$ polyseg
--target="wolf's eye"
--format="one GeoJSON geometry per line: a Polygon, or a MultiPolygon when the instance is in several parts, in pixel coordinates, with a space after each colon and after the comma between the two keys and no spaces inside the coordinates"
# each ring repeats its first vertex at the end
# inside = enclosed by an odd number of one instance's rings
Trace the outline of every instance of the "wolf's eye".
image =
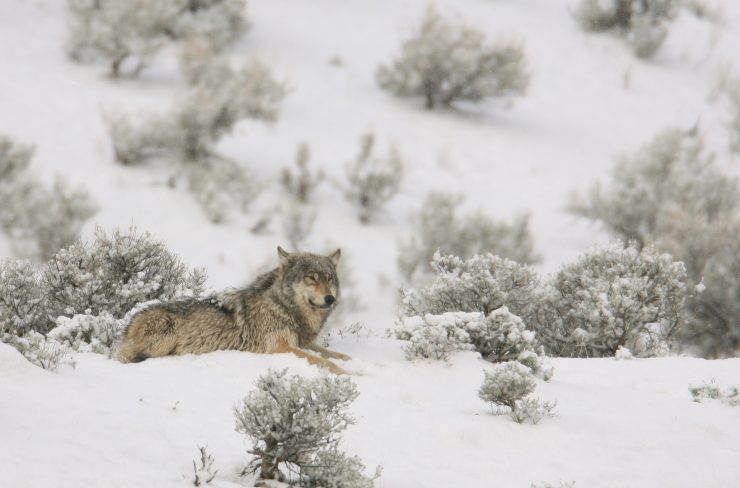
{"type": "Polygon", "coordinates": [[[307,283],[312,284],[317,282],[316,277],[312,275],[309,275],[304,278],[304,279],[307,283]]]}

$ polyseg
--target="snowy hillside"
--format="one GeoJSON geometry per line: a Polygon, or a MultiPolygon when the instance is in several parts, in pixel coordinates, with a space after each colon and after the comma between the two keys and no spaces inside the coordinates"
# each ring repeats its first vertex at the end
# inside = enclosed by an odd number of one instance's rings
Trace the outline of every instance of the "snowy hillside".
{"type": "MultiPolygon", "coordinates": [[[[359,321],[364,330],[356,337],[335,338],[330,346],[355,358],[345,364],[361,394],[351,408],[359,422],[348,430],[342,446],[370,467],[384,467],[376,487],[529,487],[530,483],[575,481],[576,488],[740,487],[740,409],[718,403],[692,403],[688,385],[716,380],[722,386],[740,385],[740,359],[713,361],[681,357],[619,361],[611,359],[554,359],[555,376],[550,383],[538,382],[537,395],[558,401],[558,415],[535,426],[515,424],[508,415],[494,416],[477,395],[487,363],[474,353],[455,353],[450,364],[405,361],[399,341],[384,338],[398,316],[399,244],[413,233],[412,219],[431,190],[464,194],[464,208],[507,220],[528,212],[543,276],[609,238],[601,228],[564,211],[569,196],[608,174],[616,157],[633,151],[666,127],[698,127],[721,168],[740,174],[728,147],[729,103],[717,93],[729,79],[740,75],[740,1],[705,0],[719,14],[716,19],[700,18],[683,8],[671,25],[666,41],[651,60],[639,60],[615,33],[584,33],[571,15],[577,0],[436,0],[439,12],[484,31],[488,37],[519,40],[526,52],[531,81],[527,94],[509,105],[495,100],[432,111],[424,110],[422,100],[396,98],[379,88],[374,77],[378,64],[390,62],[422,16],[427,0],[249,0],[250,29],[228,52],[233,60],[261,59],[289,89],[276,122],[244,121],[218,143],[218,151],[245,166],[259,181],[260,193],[244,215],[237,213],[222,224],[212,224],[186,189],[170,185],[175,168],[164,157],[138,166],[116,164],[104,116],[121,111],[136,121],[167,110],[183,87],[174,49],[164,49],[138,78],[111,79],[104,64],[75,64],[65,54],[68,31],[66,0],[1,0],[0,5],[0,133],[36,147],[30,170],[49,183],[57,176],[89,192],[99,211],[84,225],[83,238],[92,237],[95,228],[136,227],[161,239],[190,266],[206,268],[209,289],[247,285],[258,273],[277,265],[276,246],[288,247],[283,225],[289,198],[279,182],[282,169],[292,164],[299,143],[309,143],[312,163],[327,175],[313,203],[317,219],[302,248],[323,254],[340,247],[350,277],[343,290],[358,302],[341,313],[342,326],[359,321]],[[341,195],[345,163],[358,155],[361,134],[374,132],[382,155],[394,144],[405,162],[401,189],[371,226],[359,224],[355,209],[341,195]],[[260,233],[250,231],[260,222],[266,225],[260,233]]],[[[219,471],[212,487],[251,486],[252,479],[236,475],[248,460],[246,440],[234,431],[233,406],[253,388],[256,378],[271,367],[315,377],[320,372],[294,356],[227,352],[152,360],[129,366],[96,354],[75,355],[76,365],[52,374],[26,362],[12,347],[0,344],[0,487],[190,487],[197,446],[208,444],[219,471]]],[[[23,255],[8,236],[0,233],[0,258],[23,255]]]]}

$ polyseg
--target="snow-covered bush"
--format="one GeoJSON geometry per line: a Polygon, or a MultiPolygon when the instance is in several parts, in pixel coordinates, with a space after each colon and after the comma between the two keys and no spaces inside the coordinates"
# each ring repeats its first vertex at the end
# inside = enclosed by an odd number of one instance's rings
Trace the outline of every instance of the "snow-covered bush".
{"type": "Polygon", "coordinates": [[[731,270],[740,268],[737,239],[740,228],[740,190],[737,179],[723,172],[712,156],[705,153],[702,139],[697,129],[687,131],[669,130],[662,133],[632,156],[623,157],[615,166],[609,185],[594,187],[587,198],[574,199],[570,208],[575,213],[600,222],[613,234],[622,239],[636,240],[640,246],[651,245],[672,255],[686,265],[688,290],[698,290],[688,295],[686,314],[691,326],[685,329],[683,342],[700,354],[716,356],[736,353],[740,348],[740,329],[734,325],[740,323],[740,309],[737,305],[740,294],[740,274],[731,270]]]}
{"type": "Polygon", "coordinates": [[[66,364],[75,365],[69,359],[69,350],[65,345],[54,339],[47,337],[40,333],[32,330],[21,336],[10,333],[0,332],[0,341],[6,343],[18,350],[29,362],[44,369],[54,371],[62,364],[66,364]]]}
{"type": "Polygon", "coordinates": [[[302,468],[300,485],[313,488],[373,488],[375,478],[380,477],[381,467],[376,468],[375,475],[371,478],[364,474],[366,467],[358,456],[348,456],[334,447],[318,450],[311,462],[302,468]]]}
{"type": "Polygon", "coordinates": [[[516,422],[521,424],[528,421],[535,425],[546,417],[550,417],[555,415],[556,401],[548,401],[530,396],[516,401],[515,406],[511,413],[511,418],[516,422]]]}
{"type": "Polygon", "coordinates": [[[71,351],[80,352],[90,352],[108,355],[116,341],[120,338],[126,327],[126,320],[115,318],[107,312],[103,312],[98,316],[81,314],[71,317],[59,316],[56,320],[56,326],[47,333],[47,338],[58,342],[71,351]]]}
{"type": "Polygon", "coordinates": [[[492,311],[487,317],[479,312],[449,312],[437,315],[430,314],[401,317],[392,333],[396,338],[410,341],[403,348],[407,359],[427,358],[445,361],[453,351],[474,350],[480,353],[484,359],[495,362],[518,361],[527,366],[534,372],[540,371],[539,357],[541,349],[535,338],[535,333],[526,329],[522,320],[508,311],[505,306],[492,311]]]}
{"type": "Polygon", "coordinates": [[[433,6],[429,6],[417,32],[402,43],[400,56],[388,65],[382,65],[377,69],[376,79],[381,88],[401,97],[424,97],[426,108],[431,109],[438,105],[448,106],[457,101],[463,100],[478,102],[490,97],[508,98],[524,94],[529,82],[524,51],[520,44],[504,42],[489,43],[482,32],[468,26],[451,24],[442,18],[433,6]]]}
{"type": "Polygon", "coordinates": [[[218,471],[214,469],[214,465],[215,461],[212,455],[207,450],[207,446],[199,446],[198,448],[200,452],[200,467],[198,467],[195,460],[193,460],[193,466],[194,476],[193,483],[195,486],[199,486],[210,483],[215,477],[218,471]]]}
{"type": "MultiPolygon", "coordinates": [[[[662,132],[633,155],[622,156],[612,170],[610,182],[607,186],[594,185],[586,197],[575,196],[568,208],[574,213],[601,222],[611,232],[623,240],[635,240],[642,246],[651,243],[656,244],[674,226],[687,219],[699,219],[711,223],[737,212],[740,207],[740,191],[736,180],[720,171],[712,156],[705,153],[703,139],[696,129],[688,131],[672,129],[662,132]]],[[[678,258],[683,258],[680,252],[673,252],[678,258]]]]}
{"type": "Polygon", "coordinates": [[[461,215],[458,210],[463,201],[463,196],[431,191],[426,197],[419,211],[413,218],[414,225],[410,239],[401,244],[398,261],[399,268],[406,279],[411,280],[416,273],[429,273],[429,263],[437,250],[444,254],[450,254],[464,258],[469,258],[476,254],[487,252],[525,264],[533,264],[540,260],[534,251],[533,237],[530,232],[528,215],[518,216],[512,222],[498,221],[479,211],[461,215]]]}
{"type": "Polygon", "coordinates": [[[348,458],[337,450],[341,432],[356,421],[346,410],[358,395],[357,388],[349,378],[324,376],[308,380],[297,375],[287,376],[286,371],[270,371],[257,380],[257,388],[248,394],[235,409],[236,430],[246,435],[252,442],[252,447],[248,452],[256,457],[244,469],[243,474],[259,472],[259,478],[263,480],[288,480],[303,486],[359,487],[372,486],[372,482],[362,475],[363,465],[356,457],[348,458]],[[292,476],[280,471],[285,468],[292,476]]]}
{"type": "Polygon", "coordinates": [[[740,406],[740,387],[732,387],[725,389],[723,389],[713,381],[712,382],[699,385],[690,385],[689,390],[694,401],[700,403],[712,400],[718,400],[727,405],[732,406],[740,406]]]}
{"type": "Polygon", "coordinates": [[[96,207],[85,192],[77,190],[69,190],[62,180],[58,179],[50,189],[31,175],[28,169],[34,148],[19,144],[7,137],[0,135],[0,225],[15,241],[22,255],[42,260],[49,258],[59,249],[74,242],[78,238],[82,225],[96,212],[96,207]]]}
{"type": "Polygon", "coordinates": [[[667,34],[666,23],[674,17],[680,0],[581,0],[575,12],[576,19],[584,30],[599,31],[617,29],[626,37],[636,55],[644,58],[652,56],[662,44],[667,34]]]}
{"type": "Polygon", "coordinates": [[[478,312],[448,312],[439,315],[427,314],[423,316],[416,315],[400,318],[396,326],[391,332],[395,338],[410,341],[403,348],[406,358],[410,360],[421,358],[440,360],[447,360],[452,352],[467,350],[475,350],[467,330],[468,326],[471,322],[480,322],[482,314],[478,312]]]}
{"type": "Polygon", "coordinates": [[[157,241],[148,233],[139,233],[134,227],[125,232],[116,229],[109,235],[100,229],[96,230],[94,240],[89,243],[80,242],[60,251],[44,266],[41,284],[47,296],[47,314],[52,317],[65,316],[70,317],[77,314],[98,315],[106,313],[116,318],[121,318],[138,303],[159,299],[166,300],[183,295],[196,295],[202,292],[205,279],[204,270],[190,270],[161,242],[157,241]]]}
{"type": "Polygon", "coordinates": [[[481,312],[485,317],[495,310],[505,306],[514,314],[522,316],[535,296],[535,291],[539,283],[538,276],[533,268],[488,253],[465,259],[455,256],[436,253],[430,265],[436,274],[433,280],[426,286],[418,289],[408,288],[400,290],[405,316],[433,314],[438,315],[447,312],[481,312]]]}
{"type": "Polygon", "coordinates": [[[172,30],[172,36],[176,39],[190,39],[195,38],[202,39],[209,43],[215,51],[219,51],[233,42],[243,35],[249,27],[249,21],[246,15],[247,0],[174,0],[181,4],[186,3],[174,20],[172,30]]]}
{"type": "Polygon", "coordinates": [[[286,191],[299,203],[304,204],[308,202],[315,189],[324,180],[324,173],[320,170],[312,170],[308,165],[310,158],[310,149],[307,143],[304,142],[298,146],[295,162],[296,169],[284,168],[281,177],[281,182],[286,191]]]}
{"type": "Polygon", "coordinates": [[[387,157],[376,157],[372,155],[375,141],[374,134],[364,134],[361,140],[361,148],[358,157],[345,165],[346,182],[342,187],[345,198],[358,209],[360,223],[367,224],[379,213],[385,203],[398,193],[403,177],[403,161],[395,147],[391,147],[387,157]]]}
{"type": "Polygon", "coordinates": [[[618,242],[589,252],[582,256],[574,263],[563,266],[546,285],[536,304],[528,315],[529,325],[534,327],[547,351],[557,356],[597,357],[614,355],[620,346],[626,346],[637,356],[653,356],[661,354],[675,338],[683,324],[682,309],[684,304],[686,275],[683,263],[674,261],[670,255],[659,253],[650,248],[639,250],[632,245],[626,247],[618,242]]]}
{"type": "Polygon", "coordinates": [[[246,29],[248,23],[245,17],[246,0],[238,0],[69,0],[70,36],[68,43],[68,51],[71,58],[77,61],[105,60],[110,63],[111,75],[115,77],[120,75],[125,63],[132,65],[129,70],[132,75],[138,74],[158,51],[172,41],[196,37],[204,39],[216,49],[220,49],[240,36],[246,29]]]}
{"type": "Polygon", "coordinates": [[[40,277],[40,272],[33,264],[26,260],[18,260],[6,259],[0,265],[0,332],[20,336],[31,330],[36,330],[44,334],[53,326],[46,315],[46,295],[39,285],[40,277]]]}
{"type": "Polygon", "coordinates": [[[479,397],[484,401],[496,406],[505,406],[515,411],[519,402],[535,390],[536,386],[535,378],[529,368],[516,361],[510,361],[496,365],[492,372],[484,371],[484,381],[478,392],[479,397]]]}

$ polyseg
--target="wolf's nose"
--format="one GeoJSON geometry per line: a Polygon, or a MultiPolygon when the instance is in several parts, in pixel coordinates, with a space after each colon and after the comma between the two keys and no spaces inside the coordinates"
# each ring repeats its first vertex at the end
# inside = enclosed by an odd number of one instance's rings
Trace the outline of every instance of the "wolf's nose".
{"type": "Polygon", "coordinates": [[[326,295],[324,298],[325,303],[326,305],[330,305],[336,301],[335,297],[332,295],[326,295]]]}

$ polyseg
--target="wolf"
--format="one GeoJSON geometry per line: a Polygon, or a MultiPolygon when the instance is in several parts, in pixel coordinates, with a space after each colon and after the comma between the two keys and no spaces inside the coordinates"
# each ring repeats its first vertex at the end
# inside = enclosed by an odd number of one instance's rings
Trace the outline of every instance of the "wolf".
{"type": "Polygon", "coordinates": [[[278,246],[279,267],[259,276],[251,285],[241,289],[230,290],[209,297],[168,302],[154,305],[134,314],[130,320],[117,353],[118,360],[124,363],[137,362],[153,357],[172,355],[205,353],[220,350],[236,350],[263,353],[292,353],[336,374],[347,374],[344,370],[326,358],[349,360],[349,356],[326,349],[315,342],[320,330],[335,307],[340,294],[340,285],[336,270],[341,253],[340,249],[327,256],[308,253],[289,253],[278,246]]]}

